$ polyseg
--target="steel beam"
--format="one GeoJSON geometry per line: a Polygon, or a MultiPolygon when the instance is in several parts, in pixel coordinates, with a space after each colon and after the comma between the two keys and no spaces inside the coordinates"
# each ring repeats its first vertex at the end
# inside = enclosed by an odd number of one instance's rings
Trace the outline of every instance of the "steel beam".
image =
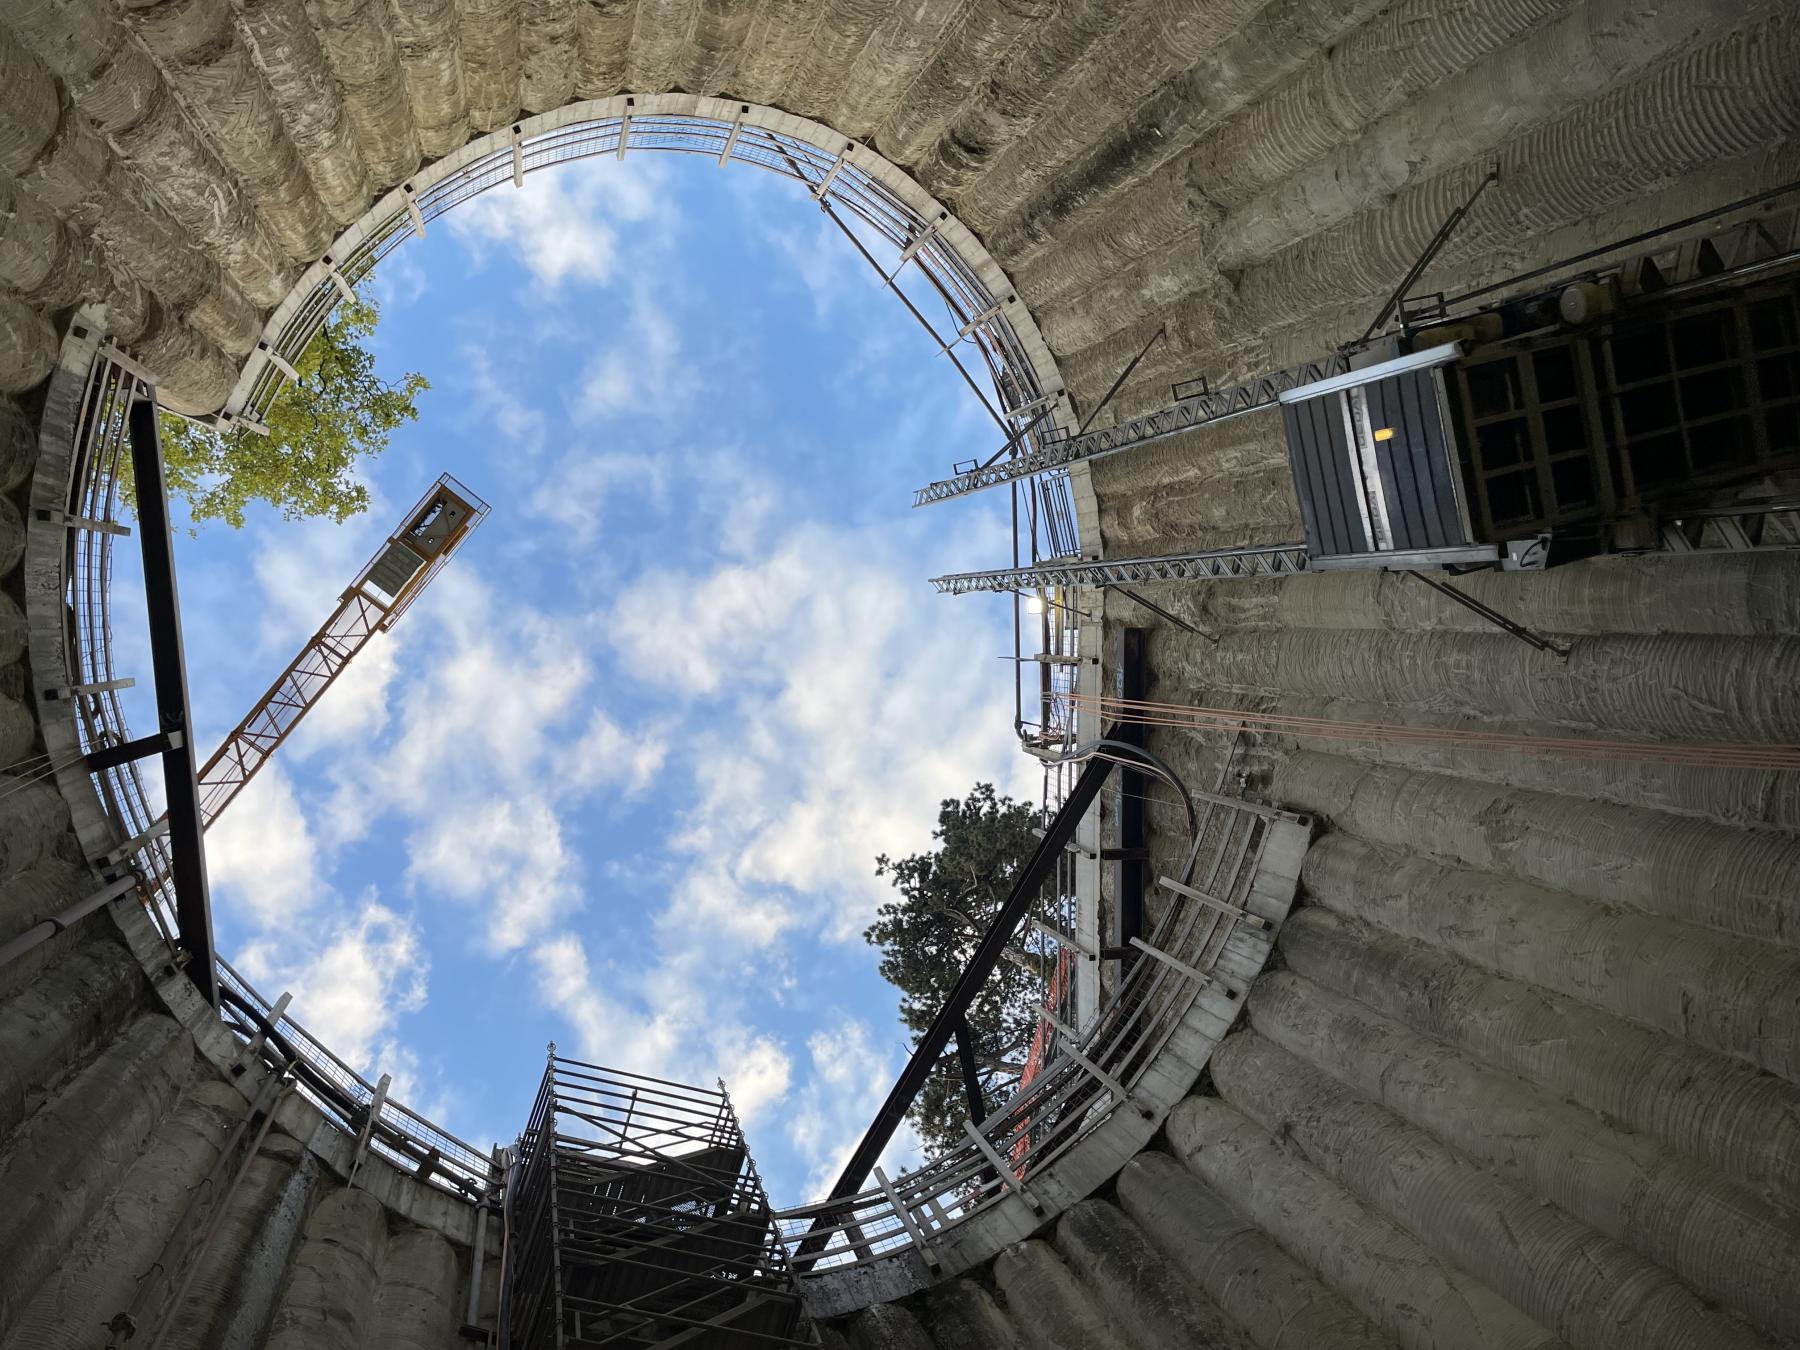
{"type": "MultiPolygon", "coordinates": [[[[1146,807],[1151,778],[1141,767],[1123,764],[1115,786],[1119,857],[1113,861],[1114,881],[1113,946],[1129,948],[1133,939],[1144,934],[1144,895],[1148,874],[1148,829],[1146,807]]],[[[1149,680],[1145,654],[1147,631],[1140,628],[1121,628],[1118,633],[1114,677],[1114,693],[1129,706],[1135,706],[1148,698],[1149,680]]],[[[1120,978],[1135,964],[1135,954],[1121,967],[1120,978]]]]}
{"type": "Polygon", "coordinates": [[[986,1101],[980,1082],[973,1035],[965,1016],[957,1019],[954,1033],[957,1041],[958,1056],[965,1094],[971,1117],[978,1120],[985,1118],[987,1113],[986,1101]]]}
{"type": "Polygon", "coordinates": [[[181,732],[159,732],[115,745],[103,747],[90,752],[84,757],[83,766],[90,773],[97,773],[154,754],[166,753],[179,748],[183,738],[181,732]]]}
{"type": "Polygon", "coordinates": [[[1270,374],[1218,392],[1203,390],[1167,407],[1120,424],[1059,438],[1044,437],[1036,450],[933,483],[915,492],[914,507],[932,504],[1151,443],[1207,425],[1278,405],[1279,396],[1288,390],[1348,371],[1350,358],[1342,353],[1270,374]]]}
{"type": "Polygon", "coordinates": [[[1026,567],[947,575],[931,579],[938,593],[957,595],[984,592],[1017,592],[1077,585],[1104,587],[1151,582],[1295,576],[1310,569],[1306,548],[1302,542],[1140,558],[1088,560],[1072,558],[1052,560],[1026,567]]]}
{"type": "Polygon", "coordinates": [[[219,989],[205,857],[177,585],[154,386],[145,386],[142,395],[131,403],[128,419],[135,490],[135,506],[142,529],[140,543],[159,730],[172,741],[161,753],[167,808],[168,835],[180,946],[187,954],[186,971],[208,1003],[218,1006],[219,989]]]}
{"type": "MultiPolygon", "coordinates": [[[[847,1164],[827,1199],[840,1199],[857,1194],[944,1052],[958,1025],[1001,960],[1015,930],[1028,912],[1076,828],[1094,802],[1115,764],[1097,757],[1089,761],[1024,865],[1019,869],[1009,893],[951,990],[847,1164]]],[[[1134,740],[1137,730],[1120,724],[1105,732],[1105,739],[1134,740]]]]}

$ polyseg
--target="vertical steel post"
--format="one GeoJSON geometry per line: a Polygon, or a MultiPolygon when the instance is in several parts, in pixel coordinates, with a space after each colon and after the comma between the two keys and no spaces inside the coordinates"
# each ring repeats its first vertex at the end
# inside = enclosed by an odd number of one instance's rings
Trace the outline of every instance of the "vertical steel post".
{"type": "Polygon", "coordinates": [[[161,754],[168,807],[169,837],[180,946],[188,955],[186,971],[209,1004],[218,1006],[219,992],[184,653],[170,522],[153,385],[142,387],[130,405],[128,419],[137,513],[142,527],[140,541],[159,728],[162,734],[181,733],[161,754]]]}
{"type": "MultiPolygon", "coordinates": [[[[1122,764],[1116,784],[1116,816],[1118,824],[1118,849],[1114,859],[1114,917],[1112,946],[1131,952],[1121,963],[1120,979],[1137,959],[1132,941],[1144,932],[1143,902],[1147,879],[1145,852],[1147,841],[1146,800],[1151,778],[1140,769],[1122,764]]],[[[1115,668],[1115,691],[1120,699],[1136,702],[1146,699],[1149,681],[1144,652],[1147,630],[1126,627],[1119,632],[1115,668]]]]}
{"type": "Polygon", "coordinates": [[[958,1018],[955,1029],[962,1079],[971,1118],[979,1122],[987,1116],[985,1097],[980,1083],[972,1033],[967,1020],[964,1016],[958,1018]]]}
{"type": "Polygon", "coordinates": [[[552,1267],[552,1298],[557,1350],[562,1350],[567,1342],[562,1261],[563,1234],[560,1225],[559,1182],[557,1164],[557,1116],[556,1047],[553,1040],[549,1043],[545,1090],[549,1100],[543,1130],[537,1142],[540,1148],[545,1149],[550,1225],[550,1251],[552,1267]]]}

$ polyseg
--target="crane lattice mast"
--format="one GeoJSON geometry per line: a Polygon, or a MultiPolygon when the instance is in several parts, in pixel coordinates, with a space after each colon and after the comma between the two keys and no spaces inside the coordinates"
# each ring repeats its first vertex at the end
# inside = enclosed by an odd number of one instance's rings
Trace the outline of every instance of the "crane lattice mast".
{"type": "Polygon", "coordinates": [[[339,606],[198,772],[202,828],[210,826],[276,750],[375,633],[390,629],[488,512],[488,505],[447,473],[438,479],[341,595],[339,606]]]}

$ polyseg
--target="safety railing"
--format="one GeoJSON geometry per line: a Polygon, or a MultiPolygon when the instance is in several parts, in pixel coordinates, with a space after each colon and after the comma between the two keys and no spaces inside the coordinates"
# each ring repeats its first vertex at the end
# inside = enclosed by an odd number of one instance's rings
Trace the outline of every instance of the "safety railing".
{"type": "MultiPolygon", "coordinates": [[[[869,1264],[913,1249],[935,1270],[938,1240],[1015,1194],[1043,1213],[1032,1186],[1118,1111],[1141,1109],[1135,1092],[1204,990],[1215,990],[1234,1005],[1248,992],[1220,963],[1228,942],[1240,928],[1265,936],[1275,923],[1252,904],[1252,892],[1273,831],[1304,828],[1302,818],[1227,796],[1190,792],[1197,809],[1194,840],[1183,876],[1163,879],[1162,906],[1150,939],[1134,942],[1137,953],[1090,1025],[1079,1029],[1065,1015],[1046,1020],[1040,1053],[1046,1067],[983,1121],[966,1123],[968,1142],[894,1179],[877,1172],[878,1185],[850,1196],[779,1211],[775,1217],[802,1280],[869,1264]]],[[[1033,916],[1023,924],[1020,936],[1041,931],[1033,916]]]]}
{"type": "MultiPolygon", "coordinates": [[[[121,522],[124,484],[130,476],[130,452],[125,423],[130,404],[153,382],[127,355],[96,342],[78,401],[73,430],[65,514],[69,526],[62,561],[63,661],[69,680],[62,693],[71,706],[83,756],[132,740],[118,691],[127,684],[115,670],[110,589],[114,543],[129,531],[121,522]]],[[[303,1093],[349,1135],[362,1135],[378,1091],[284,1012],[271,1020],[272,1006],[224,961],[220,961],[225,1020],[245,1041],[255,1041],[280,1067],[293,1069],[303,1093]]],[[[170,854],[135,759],[90,773],[101,810],[123,841],[103,861],[131,866],[144,878],[143,896],[151,918],[171,946],[179,934],[172,894],[170,854]]],[[[490,1166],[487,1156],[396,1101],[382,1100],[367,1134],[367,1146],[404,1170],[472,1200],[486,1187],[490,1166]]]]}
{"type": "MultiPolygon", "coordinates": [[[[1023,657],[1018,661],[1019,705],[1022,710],[1016,731],[1025,750],[1042,758],[1067,754],[1078,738],[1077,707],[1071,697],[1077,693],[1083,653],[1080,636],[1080,613],[1073,606],[1071,594],[1066,588],[1050,587],[1027,596],[1024,615],[1037,650],[1035,657],[1023,657]]],[[[1060,804],[1060,794],[1053,802],[1047,789],[1045,805],[1051,809],[1060,804]]]]}
{"type": "MultiPolygon", "coordinates": [[[[855,143],[828,137],[826,146],[745,119],[746,105],[724,105],[739,110],[735,118],[632,109],[532,130],[528,121],[446,172],[426,171],[366,218],[354,240],[317,272],[310,288],[277,313],[232,397],[229,416],[253,425],[262,422],[310,343],[343,300],[396,248],[454,207],[489,190],[523,183],[527,175],[568,162],[658,150],[753,166],[799,183],[824,207],[841,212],[897,251],[898,266],[882,275],[889,284],[911,263],[943,304],[943,333],[927,324],[944,352],[961,367],[961,352],[972,349],[994,395],[989,408],[1001,424],[1013,459],[1038,455],[1069,433],[1056,422],[1059,388],[1046,388],[1012,319],[1017,297],[993,292],[943,227],[947,217],[925,215],[864,165],[871,154],[855,143]]],[[[1081,555],[1081,538],[1069,474],[1065,468],[1015,486],[1016,555],[1020,564],[1081,555]]],[[[1027,660],[1032,647],[1022,623],[1014,656],[1027,660]]],[[[1026,722],[1027,694],[1021,687],[1016,720],[1026,722]]],[[[979,397],[987,397],[964,370],[979,397]]]]}
{"type": "Polygon", "coordinates": [[[302,1093],[346,1134],[367,1140],[368,1148],[404,1172],[453,1191],[474,1202],[482,1196],[490,1179],[491,1159],[381,1091],[284,1012],[279,1012],[227,961],[219,959],[223,1017],[245,1042],[275,1049],[271,1061],[294,1072],[302,1093]]]}
{"type": "MultiPolygon", "coordinates": [[[[1039,430],[1025,431],[1060,392],[1045,389],[1006,311],[1014,297],[995,295],[942,229],[943,219],[928,219],[861,163],[875,157],[855,143],[833,140],[834,150],[747,120],[663,112],[633,112],[629,108],[615,115],[586,118],[493,141],[493,146],[424,185],[405,184],[399,200],[372,219],[342,257],[332,257],[312,286],[264,338],[260,355],[250,359],[251,378],[234,393],[230,411],[237,419],[260,422],[288,379],[283,366],[293,367],[335,308],[384,257],[454,206],[497,186],[521,183],[531,173],[575,160],[657,150],[706,156],[719,162],[747,164],[799,182],[822,206],[843,210],[899,252],[900,265],[915,264],[940,300],[954,334],[944,345],[954,358],[961,347],[974,349],[1000,403],[994,411],[1025,441],[1034,442],[1039,430]]],[[[1051,422],[1043,417],[1035,425],[1047,430],[1051,422]]]]}

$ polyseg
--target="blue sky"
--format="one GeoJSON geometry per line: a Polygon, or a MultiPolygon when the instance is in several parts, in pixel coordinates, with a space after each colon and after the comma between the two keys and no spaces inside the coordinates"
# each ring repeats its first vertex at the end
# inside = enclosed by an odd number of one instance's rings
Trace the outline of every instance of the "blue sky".
{"type": "MultiPolygon", "coordinates": [[[[478,197],[397,250],[375,279],[383,375],[419,369],[434,385],[369,476],[375,507],[345,528],[256,515],[241,533],[216,525],[178,544],[192,694],[207,753],[330,610],[343,586],[437,473],[450,470],[493,504],[490,518],[391,634],[376,640],[208,837],[220,947],[270,996],[291,989],[295,1015],[369,1075],[392,1072],[400,1097],[478,1145],[509,1140],[522,1122],[551,1038],[569,1055],[700,1082],[726,1077],[778,1204],[821,1194],[903,1062],[905,1036],[861,930],[886,892],[871,859],[926,846],[938,801],[985,778],[1035,798],[1037,778],[1011,740],[1010,619],[1000,600],[934,596],[925,579],[941,571],[998,565],[1009,549],[1003,493],[913,512],[910,489],[999,444],[996,431],[949,363],[798,185],[744,167],[650,155],[567,165],[478,197]]],[[[146,689],[137,691],[134,724],[151,725],[146,689]]]]}

